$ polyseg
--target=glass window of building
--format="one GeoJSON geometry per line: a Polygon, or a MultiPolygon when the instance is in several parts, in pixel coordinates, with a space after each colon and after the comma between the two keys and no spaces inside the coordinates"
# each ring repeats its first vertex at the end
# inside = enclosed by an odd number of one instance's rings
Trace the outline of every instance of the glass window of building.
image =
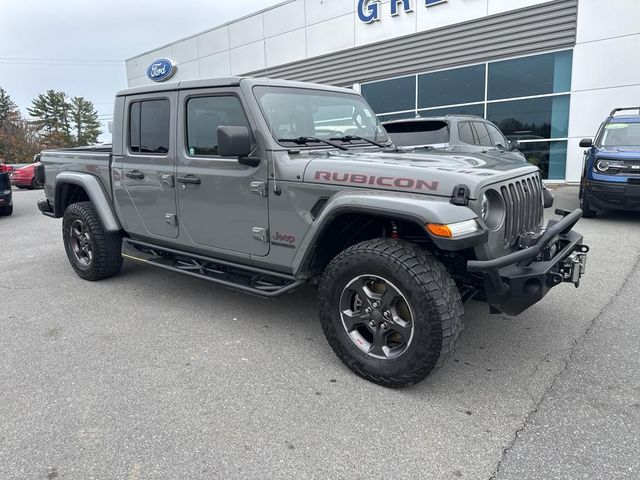
{"type": "Polygon", "coordinates": [[[484,104],[467,105],[432,109],[418,111],[419,116],[425,117],[452,115],[473,115],[483,117],[484,115],[484,104]]]}
{"type": "Polygon", "coordinates": [[[572,64],[572,51],[558,52],[489,63],[488,78],[488,100],[494,100],[566,92],[570,91],[572,64]]]}
{"type": "Polygon", "coordinates": [[[424,108],[478,102],[484,101],[485,93],[485,64],[418,75],[418,108],[424,108]]]}
{"type": "Polygon", "coordinates": [[[361,85],[361,92],[376,113],[396,112],[406,110],[414,110],[416,99],[416,76],[405,77],[388,80],[365,84],[361,85]]]}
{"type": "Polygon", "coordinates": [[[547,179],[563,179],[565,176],[565,169],[567,150],[567,141],[552,141],[550,142],[529,142],[521,143],[518,149],[524,154],[528,162],[537,166],[540,170],[542,178],[547,179]]]}
{"type": "Polygon", "coordinates": [[[435,72],[425,72],[412,76],[376,82],[362,85],[362,92],[377,112],[381,121],[418,117],[425,118],[453,115],[470,115],[486,118],[496,124],[502,132],[496,131],[489,125],[477,125],[472,119],[460,133],[467,143],[486,146],[500,145],[508,149],[510,140],[517,140],[533,163],[540,164],[543,178],[558,179],[564,178],[567,145],[573,51],[567,50],[505,60],[501,60],[435,72]],[[534,146],[523,146],[531,142],[534,146]]]}
{"type": "Polygon", "coordinates": [[[569,102],[569,95],[544,97],[503,102],[489,103],[487,109],[487,118],[499,127],[502,132],[510,139],[523,140],[566,138],[568,134],[569,102]]]}
{"type": "Polygon", "coordinates": [[[413,118],[417,117],[415,111],[411,111],[409,112],[398,113],[394,114],[381,115],[377,115],[381,122],[385,122],[387,121],[403,119],[413,118]]]}

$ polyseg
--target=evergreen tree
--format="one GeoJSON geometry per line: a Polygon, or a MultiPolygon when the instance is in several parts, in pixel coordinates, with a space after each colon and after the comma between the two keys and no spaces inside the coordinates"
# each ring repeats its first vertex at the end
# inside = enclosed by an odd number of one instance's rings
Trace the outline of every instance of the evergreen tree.
{"type": "Polygon", "coordinates": [[[69,105],[69,116],[75,135],[75,142],[79,147],[96,143],[99,136],[102,133],[100,129],[100,123],[98,119],[98,114],[91,102],[81,97],[73,97],[69,105]]]}
{"type": "Polygon", "coordinates": [[[6,91],[0,86],[0,129],[4,128],[9,124],[15,121],[19,116],[19,111],[17,106],[12,100],[6,91]]]}
{"type": "Polygon", "coordinates": [[[32,107],[27,109],[30,115],[35,119],[33,123],[43,134],[43,140],[48,147],[65,147],[72,146],[74,142],[71,135],[70,120],[70,105],[67,101],[65,92],[49,90],[44,94],[40,94],[32,102],[32,107]]]}

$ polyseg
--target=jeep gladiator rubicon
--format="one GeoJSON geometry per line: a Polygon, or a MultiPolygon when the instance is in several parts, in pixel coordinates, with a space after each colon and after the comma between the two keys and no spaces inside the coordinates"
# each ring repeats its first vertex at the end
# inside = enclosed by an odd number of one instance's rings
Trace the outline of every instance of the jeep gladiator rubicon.
{"type": "Polygon", "coordinates": [[[543,201],[541,181],[537,167],[494,156],[433,151],[405,152],[396,148],[364,99],[352,90],[304,83],[235,77],[219,79],[187,81],[134,88],[116,94],[112,147],[91,147],[43,152],[38,181],[44,182],[46,198],[37,203],[44,215],[62,219],[63,241],[69,261],[79,277],[94,281],[117,274],[124,258],[181,273],[263,297],[277,297],[307,283],[318,286],[319,316],[326,338],[338,357],[356,374],[386,387],[402,387],[424,379],[451,353],[462,327],[463,302],[473,298],[487,302],[492,311],[516,315],[540,300],[553,287],[565,281],[578,285],[584,270],[588,248],[572,229],[581,216],[581,210],[556,212],[563,216],[543,227],[543,201]]]}

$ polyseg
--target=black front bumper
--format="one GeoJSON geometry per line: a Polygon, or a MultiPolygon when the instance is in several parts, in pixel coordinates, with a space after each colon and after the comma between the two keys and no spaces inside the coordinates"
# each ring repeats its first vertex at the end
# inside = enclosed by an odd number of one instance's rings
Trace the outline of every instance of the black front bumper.
{"type": "Polygon", "coordinates": [[[605,182],[589,181],[586,192],[590,205],[596,208],[616,210],[640,211],[640,184],[635,183],[605,182]]]}
{"type": "Polygon", "coordinates": [[[578,209],[572,212],[557,212],[564,214],[564,219],[557,221],[551,219],[542,235],[534,245],[496,259],[485,261],[467,261],[467,271],[481,273],[484,277],[484,283],[486,300],[489,305],[502,312],[513,315],[517,315],[542,299],[550,289],[564,282],[572,283],[577,287],[585,270],[588,247],[582,244],[583,236],[571,230],[582,215],[582,210],[578,209]]]}

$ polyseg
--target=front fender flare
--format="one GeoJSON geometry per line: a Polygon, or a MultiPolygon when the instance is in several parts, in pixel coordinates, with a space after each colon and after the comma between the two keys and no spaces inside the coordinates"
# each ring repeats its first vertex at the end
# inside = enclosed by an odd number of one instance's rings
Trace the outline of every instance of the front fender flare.
{"type": "Polygon", "coordinates": [[[120,231],[122,228],[114,212],[110,201],[100,181],[94,176],[89,174],[77,172],[62,172],[56,176],[55,189],[54,216],[57,218],[62,217],[64,213],[64,207],[62,201],[63,186],[67,184],[71,184],[80,186],[84,189],[93,205],[104,229],[111,232],[120,231]]]}
{"type": "Polygon", "coordinates": [[[311,260],[317,241],[335,218],[344,213],[356,213],[412,221],[424,228],[426,223],[438,223],[443,224],[460,222],[477,218],[476,214],[470,208],[451,204],[448,197],[431,197],[423,195],[391,192],[369,191],[361,192],[355,191],[344,191],[336,194],[328,200],[319,216],[314,221],[301,243],[293,262],[293,271],[296,276],[305,270],[311,260]]]}

